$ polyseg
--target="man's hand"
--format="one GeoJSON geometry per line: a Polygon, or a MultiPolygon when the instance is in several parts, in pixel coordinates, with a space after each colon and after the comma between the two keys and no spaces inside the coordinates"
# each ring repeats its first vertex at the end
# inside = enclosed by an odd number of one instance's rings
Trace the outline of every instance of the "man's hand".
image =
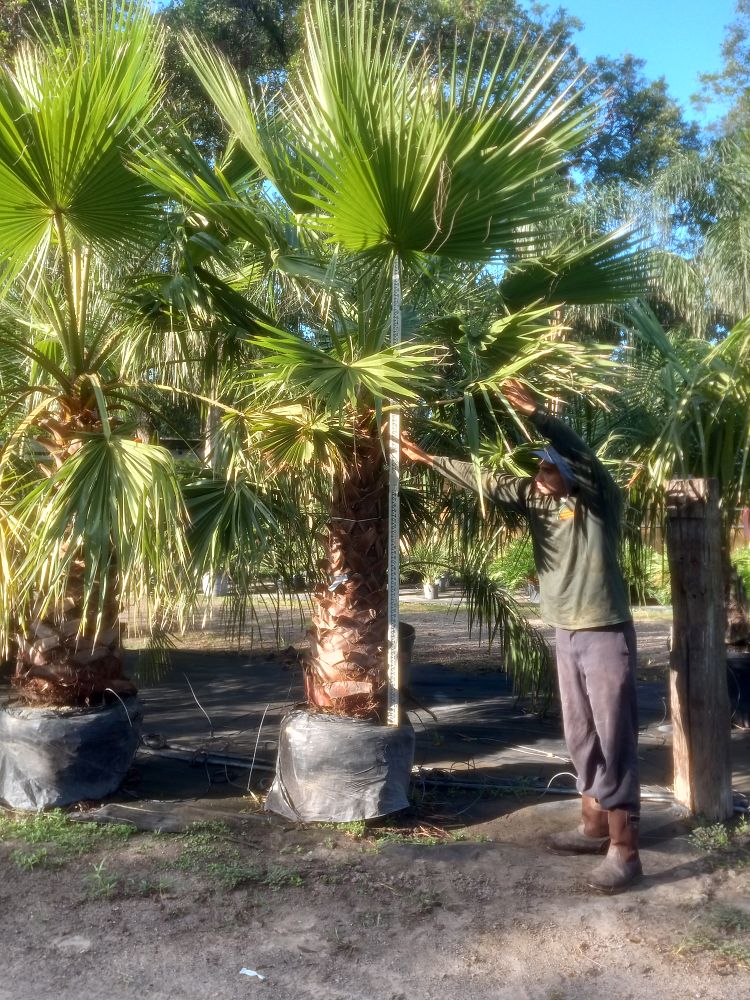
{"type": "Polygon", "coordinates": [[[503,393],[510,404],[516,411],[525,415],[530,416],[534,414],[538,409],[538,405],[531,392],[516,379],[508,379],[503,383],[502,388],[503,393]]]}
{"type": "Polygon", "coordinates": [[[415,444],[402,432],[400,438],[401,455],[409,460],[426,464],[432,466],[433,462],[432,456],[415,444]]]}

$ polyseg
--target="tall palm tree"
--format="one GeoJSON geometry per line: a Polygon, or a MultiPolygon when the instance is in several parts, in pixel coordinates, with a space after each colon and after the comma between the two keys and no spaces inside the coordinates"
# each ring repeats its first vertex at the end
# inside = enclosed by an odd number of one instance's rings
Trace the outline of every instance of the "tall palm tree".
{"type": "Polygon", "coordinates": [[[146,0],[125,0],[115,3],[78,0],[74,22],[57,23],[34,44],[21,47],[11,66],[0,68],[0,350],[3,440],[1,453],[3,561],[13,567],[0,580],[0,640],[4,649],[17,645],[16,683],[27,700],[50,704],[95,704],[134,688],[122,675],[119,614],[126,602],[139,602],[154,628],[185,588],[184,508],[171,457],[164,449],[133,440],[137,414],[153,404],[154,370],[146,349],[148,324],[129,298],[135,281],[148,261],[159,260],[168,229],[162,199],[131,169],[135,153],[145,143],[158,110],[163,42],[146,0]]]}
{"type": "Polygon", "coordinates": [[[256,358],[247,370],[243,407],[248,446],[263,453],[274,469],[315,465],[329,472],[331,514],[325,544],[325,580],[316,593],[308,693],[312,703],[343,714],[384,716],[386,574],[386,464],[379,426],[389,404],[415,405],[436,416],[447,391],[458,394],[469,442],[477,446],[480,409],[497,423],[502,378],[573,355],[563,330],[552,320],[562,301],[626,298],[640,283],[628,239],[617,233],[587,243],[547,238],[565,203],[561,177],[567,153],[585,137],[590,113],[582,106],[580,90],[554,91],[556,60],[539,48],[503,54],[494,66],[478,51],[463,63],[415,58],[362,1],[329,6],[317,0],[308,8],[303,63],[281,96],[248,95],[231,66],[193,39],[186,42],[187,55],[224,120],[255,166],[254,185],[218,192],[201,183],[193,167],[177,156],[152,156],[142,169],[150,181],[194,204],[212,225],[241,239],[258,254],[267,247],[268,215],[281,212],[306,247],[315,233],[328,249],[320,294],[295,332],[268,323],[266,332],[249,334],[256,358]],[[481,284],[492,298],[495,322],[476,330],[444,315],[450,290],[470,299],[481,284]],[[398,271],[403,281],[407,337],[402,344],[391,343],[392,275],[398,271]]]}

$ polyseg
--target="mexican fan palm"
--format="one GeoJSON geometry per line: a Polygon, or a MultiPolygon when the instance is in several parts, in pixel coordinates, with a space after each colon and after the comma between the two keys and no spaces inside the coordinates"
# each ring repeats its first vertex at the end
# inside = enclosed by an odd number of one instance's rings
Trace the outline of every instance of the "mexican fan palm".
{"type": "MultiPolygon", "coordinates": [[[[345,714],[384,714],[386,628],[386,463],[380,427],[388,402],[433,408],[446,389],[445,374],[456,351],[466,354],[461,394],[471,415],[475,400],[496,393],[503,378],[564,347],[564,335],[549,345],[550,319],[563,293],[621,297],[632,289],[626,245],[616,236],[592,252],[568,246],[557,257],[545,234],[560,211],[564,158],[586,135],[587,117],[578,92],[555,93],[555,60],[542,49],[505,53],[491,66],[480,51],[461,64],[416,58],[363,3],[329,5],[315,1],[307,12],[305,46],[301,66],[282,94],[249,96],[228,64],[195,40],[187,41],[188,56],[230,130],[255,164],[254,206],[265,200],[267,212],[286,214],[288,226],[324,242],[328,275],[294,333],[273,328],[250,336],[258,359],[247,373],[245,409],[249,446],[264,453],[273,468],[316,466],[328,471],[333,496],[324,563],[327,580],[316,592],[308,692],[314,703],[345,714]],[[446,301],[437,292],[452,284],[467,299],[489,263],[508,278],[509,298],[491,279],[498,322],[474,340],[455,324],[435,322],[446,301]],[[404,288],[404,342],[394,336],[400,315],[397,278],[404,288]],[[522,358],[503,348],[524,341],[527,348],[522,358]],[[591,279],[578,284],[572,279],[576,266],[591,279]]],[[[247,224],[250,200],[246,190],[214,197],[183,162],[158,156],[143,168],[150,179],[197,205],[205,218],[260,252],[264,241],[247,224]]]]}
{"type": "Polygon", "coordinates": [[[80,0],[73,24],[63,23],[19,51],[11,67],[0,69],[0,353],[2,357],[2,472],[3,517],[2,641],[5,649],[17,644],[16,682],[27,700],[51,704],[96,704],[107,698],[105,691],[128,692],[133,687],[122,675],[118,616],[126,600],[141,602],[154,623],[182,584],[181,499],[168,452],[134,440],[135,416],[153,397],[154,374],[140,349],[145,327],[126,298],[141,267],[160,252],[162,209],[152,190],[131,170],[130,161],[144,141],[158,105],[162,42],[143,0],[97,5],[80,0]]]}

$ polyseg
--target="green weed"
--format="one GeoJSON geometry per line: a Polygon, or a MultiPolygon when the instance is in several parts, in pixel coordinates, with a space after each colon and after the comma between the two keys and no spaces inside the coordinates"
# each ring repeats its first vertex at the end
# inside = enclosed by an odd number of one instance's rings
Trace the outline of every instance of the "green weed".
{"type": "Polygon", "coordinates": [[[431,912],[437,907],[442,905],[439,894],[433,890],[426,890],[418,893],[415,900],[415,909],[418,914],[423,915],[431,912]]]}
{"type": "Polygon", "coordinates": [[[377,848],[395,844],[407,844],[425,846],[436,846],[448,843],[457,843],[470,841],[474,843],[484,842],[488,839],[485,835],[469,836],[465,829],[431,834],[419,829],[410,832],[402,830],[385,830],[375,832],[375,844],[377,848]]]}
{"type": "Polygon", "coordinates": [[[228,825],[221,821],[200,821],[189,825],[186,830],[185,835],[192,838],[198,838],[205,841],[213,842],[230,836],[232,831],[228,825]]]}
{"type": "Polygon", "coordinates": [[[247,884],[264,885],[272,889],[301,885],[303,880],[299,874],[281,866],[266,867],[243,860],[238,848],[224,842],[231,831],[224,823],[194,823],[179,838],[181,845],[180,854],[172,864],[180,870],[207,879],[223,889],[232,890],[247,884]]]}
{"type": "Polygon", "coordinates": [[[103,858],[99,863],[92,866],[92,871],[87,874],[85,878],[87,897],[91,899],[110,899],[116,892],[120,883],[120,878],[114,873],[107,870],[105,861],[103,858]]]}
{"type": "Polygon", "coordinates": [[[170,879],[163,877],[159,877],[154,879],[148,878],[144,878],[137,881],[133,880],[128,880],[127,887],[143,897],[154,896],[164,897],[173,887],[173,883],[170,879]]]}
{"type": "Polygon", "coordinates": [[[697,826],[690,834],[688,839],[692,846],[700,850],[708,852],[719,851],[729,846],[730,842],[730,835],[728,829],[724,823],[716,823],[711,825],[697,826]]]}
{"type": "Polygon", "coordinates": [[[230,859],[215,862],[208,865],[204,870],[206,875],[225,889],[232,890],[246,884],[258,883],[263,880],[263,869],[258,866],[243,863],[238,856],[230,859]]]}
{"type": "Polygon", "coordinates": [[[262,880],[263,884],[273,889],[279,889],[285,887],[298,887],[304,885],[304,880],[301,874],[293,870],[276,865],[270,865],[267,870],[262,880]]]}
{"type": "Polygon", "coordinates": [[[344,833],[353,839],[362,839],[366,836],[367,830],[366,820],[358,820],[356,821],[337,823],[325,823],[315,824],[322,829],[333,829],[344,833]]]}
{"type": "Polygon", "coordinates": [[[378,848],[391,845],[401,845],[408,844],[424,846],[436,846],[445,842],[444,838],[433,835],[410,834],[394,831],[392,832],[388,831],[376,836],[376,845],[378,848]]]}
{"type": "Polygon", "coordinates": [[[43,847],[35,851],[15,850],[11,852],[10,858],[16,865],[20,869],[24,871],[30,871],[37,867],[47,867],[49,862],[49,857],[47,849],[43,847]]]}
{"type": "Polygon", "coordinates": [[[699,914],[701,929],[696,933],[685,938],[676,949],[677,954],[700,952],[718,957],[744,968],[750,968],[750,941],[748,937],[750,930],[750,911],[729,905],[718,905],[706,911],[701,910],[699,914]]]}

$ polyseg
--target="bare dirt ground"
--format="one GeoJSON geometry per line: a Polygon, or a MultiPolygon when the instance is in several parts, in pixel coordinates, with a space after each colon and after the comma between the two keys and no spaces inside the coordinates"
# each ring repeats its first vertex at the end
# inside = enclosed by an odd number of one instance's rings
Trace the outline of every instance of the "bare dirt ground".
{"type": "MultiPolygon", "coordinates": [[[[576,800],[541,801],[530,796],[484,796],[444,790],[417,795],[409,814],[351,828],[303,827],[262,813],[259,795],[177,804],[151,819],[160,832],[72,823],[54,816],[28,819],[19,826],[14,815],[0,812],[0,905],[4,940],[0,953],[0,1000],[219,1000],[264,996],[288,1000],[606,1000],[750,997],[750,835],[744,826],[693,831],[664,804],[644,808],[644,880],[615,898],[591,895],[584,884],[591,858],[558,858],[544,851],[547,834],[577,821],[576,800]]],[[[428,654],[460,669],[492,667],[443,608],[426,613],[419,632],[428,654]]],[[[643,670],[661,670],[666,663],[666,617],[637,617],[643,670]]]]}

